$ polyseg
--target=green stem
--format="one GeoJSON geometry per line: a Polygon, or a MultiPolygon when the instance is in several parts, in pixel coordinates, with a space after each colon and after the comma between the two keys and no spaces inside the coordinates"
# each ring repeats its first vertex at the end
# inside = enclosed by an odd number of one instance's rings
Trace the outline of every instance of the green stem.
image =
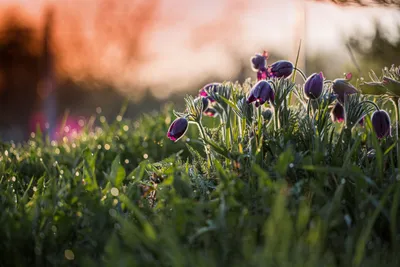
{"type": "Polygon", "coordinates": [[[307,79],[307,77],[304,72],[300,69],[295,67],[294,69],[300,73],[304,81],[308,80],[307,79]]]}
{"type": "Polygon", "coordinates": [[[213,167],[213,163],[211,157],[210,151],[206,142],[205,141],[206,136],[204,128],[201,122],[199,122],[197,123],[199,130],[200,134],[203,141],[204,148],[207,156],[208,166],[209,166],[213,167]]]}
{"type": "Polygon", "coordinates": [[[395,112],[395,121],[396,119],[395,126],[395,135],[396,143],[397,161],[397,170],[399,173],[400,169],[400,154],[399,135],[399,98],[395,97],[396,98],[391,98],[392,103],[394,104],[395,112]]]}
{"type": "MultiPolygon", "coordinates": [[[[360,105],[364,103],[373,105],[376,109],[376,111],[379,111],[380,110],[378,106],[372,101],[368,100],[367,100],[360,102],[359,106],[360,105]]],[[[396,107],[396,104],[395,105],[396,107]]]]}

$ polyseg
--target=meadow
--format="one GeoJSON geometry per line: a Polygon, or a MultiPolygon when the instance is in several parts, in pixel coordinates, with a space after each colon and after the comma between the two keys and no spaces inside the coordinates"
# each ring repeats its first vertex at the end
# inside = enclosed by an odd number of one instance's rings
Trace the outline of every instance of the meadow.
{"type": "Polygon", "coordinates": [[[257,54],[250,61],[255,75],[241,84],[236,82],[210,83],[200,90],[199,95],[185,97],[186,110],[175,110],[170,104],[161,112],[146,114],[134,121],[123,119],[124,107],[114,121],[108,122],[100,115],[84,122],[85,129],[78,133],[61,132],[58,139],[52,140],[38,130],[26,143],[0,143],[0,266],[268,266],[400,266],[400,217],[400,151],[398,137],[400,82],[399,68],[392,66],[363,79],[352,79],[351,73],[330,81],[321,72],[307,76],[291,62],[280,61],[267,65],[267,54],[257,54]],[[301,76],[305,82],[294,82],[301,76]]]}

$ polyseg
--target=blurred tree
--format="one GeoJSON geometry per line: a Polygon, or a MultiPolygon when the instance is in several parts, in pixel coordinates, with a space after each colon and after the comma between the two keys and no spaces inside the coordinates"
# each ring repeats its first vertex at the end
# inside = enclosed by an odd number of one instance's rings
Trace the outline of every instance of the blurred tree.
{"type": "Polygon", "coordinates": [[[37,96],[36,88],[38,83],[38,77],[39,68],[38,64],[40,55],[37,44],[37,38],[33,29],[22,22],[20,17],[13,12],[9,12],[1,28],[0,35],[0,128],[3,129],[1,137],[9,139],[20,139],[25,137],[29,134],[26,130],[28,126],[29,115],[35,104],[37,96]]]}

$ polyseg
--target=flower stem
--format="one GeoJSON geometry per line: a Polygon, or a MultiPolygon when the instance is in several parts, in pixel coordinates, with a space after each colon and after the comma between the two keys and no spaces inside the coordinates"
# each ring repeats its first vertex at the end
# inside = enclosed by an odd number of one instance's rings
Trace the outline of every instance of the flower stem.
{"type": "Polygon", "coordinates": [[[201,138],[202,138],[205,151],[205,152],[207,156],[208,166],[214,167],[213,166],[213,165],[210,152],[208,145],[205,140],[206,136],[204,128],[201,122],[197,122],[197,123],[199,130],[201,138]]]}
{"type": "Polygon", "coordinates": [[[295,70],[299,72],[305,82],[307,80],[307,76],[305,74],[302,70],[298,68],[294,68],[295,70]]]}
{"type": "Polygon", "coordinates": [[[394,104],[395,112],[395,137],[396,141],[397,163],[397,170],[399,173],[400,169],[400,154],[399,135],[399,98],[395,97],[396,98],[391,98],[392,103],[394,104]]]}
{"type": "MultiPolygon", "coordinates": [[[[373,102],[369,100],[367,100],[360,102],[360,105],[364,103],[373,105],[376,109],[376,111],[379,111],[380,110],[378,106],[373,102]]],[[[395,105],[396,107],[396,104],[395,105]]]]}

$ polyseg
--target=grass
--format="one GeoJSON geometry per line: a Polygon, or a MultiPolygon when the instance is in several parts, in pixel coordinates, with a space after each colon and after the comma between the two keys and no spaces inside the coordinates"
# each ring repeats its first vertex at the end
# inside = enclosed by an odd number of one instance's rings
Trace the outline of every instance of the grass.
{"type": "Polygon", "coordinates": [[[373,108],[365,100],[373,101],[389,111],[388,95],[376,96],[351,95],[345,102],[346,122],[336,124],[330,120],[330,109],[335,100],[328,82],[320,99],[312,102],[304,98],[301,85],[294,85],[289,79],[273,79],[275,102],[256,108],[243,100],[255,81],[248,80],[243,85],[226,82],[218,92],[208,92],[217,100],[213,106],[221,115],[213,118],[202,116],[202,102],[187,98],[187,113],[174,112],[170,106],[160,113],[144,115],[138,122],[119,118],[109,125],[103,118],[101,127],[93,129],[89,120],[86,131],[76,137],[52,142],[39,132],[23,144],[3,143],[0,149],[0,266],[275,266],[399,266],[400,258],[397,252],[400,244],[399,209],[400,187],[397,165],[396,136],[377,139],[370,119],[373,108]],[[175,118],[174,113],[179,116],[187,116],[191,123],[185,137],[174,143],[166,138],[169,125],[175,118]],[[274,110],[269,118],[261,113],[267,108],[274,110]],[[363,127],[356,124],[363,115],[366,119],[363,127]],[[197,123],[204,132],[203,138],[199,137],[199,127],[192,127],[197,123]]]}

